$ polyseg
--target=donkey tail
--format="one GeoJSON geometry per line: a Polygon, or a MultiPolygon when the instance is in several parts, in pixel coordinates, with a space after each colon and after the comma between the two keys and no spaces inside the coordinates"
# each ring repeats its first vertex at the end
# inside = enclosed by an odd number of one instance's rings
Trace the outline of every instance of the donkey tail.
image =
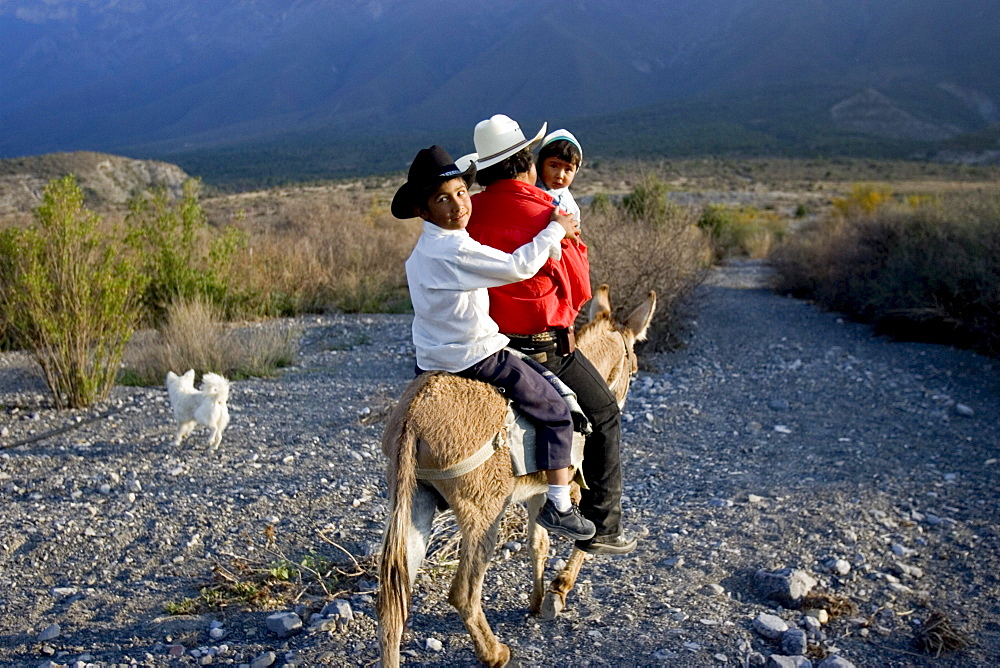
{"type": "Polygon", "coordinates": [[[388,512],[378,573],[379,589],[376,605],[379,621],[379,639],[383,668],[394,668],[399,665],[399,648],[411,598],[412,580],[408,550],[408,537],[411,527],[412,502],[416,483],[415,473],[416,461],[416,435],[404,411],[399,411],[390,420],[383,438],[383,448],[388,456],[387,479],[389,491],[388,512]]]}

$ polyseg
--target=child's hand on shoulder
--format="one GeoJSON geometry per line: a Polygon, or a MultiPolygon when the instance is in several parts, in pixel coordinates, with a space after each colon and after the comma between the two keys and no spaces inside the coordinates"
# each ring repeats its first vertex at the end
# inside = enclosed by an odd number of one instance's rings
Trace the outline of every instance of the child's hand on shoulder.
{"type": "Polygon", "coordinates": [[[579,222],[571,215],[558,208],[554,208],[551,215],[550,220],[556,222],[565,230],[565,234],[564,238],[572,239],[574,242],[579,241],[580,233],[579,222]]]}

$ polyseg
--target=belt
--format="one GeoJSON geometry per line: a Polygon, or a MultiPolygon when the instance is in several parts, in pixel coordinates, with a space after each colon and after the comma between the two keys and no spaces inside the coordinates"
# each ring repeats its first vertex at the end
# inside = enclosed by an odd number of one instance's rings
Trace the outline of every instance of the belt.
{"type": "Polygon", "coordinates": [[[515,334],[503,334],[511,340],[511,346],[536,358],[536,361],[544,362],[552,352],[559,356],[564,356],[573,353],[575,349],[575,332],[572,325],[565,328],[555,329],[529,335],[515,334]]]}
{"type": "Polygon", "coordinates": [[[529,341],[541,343],[549,343],[557,341],[557,332],[554,330],[548,330],[540,333],[527,335],[506,333],[503,334],[512,340],[523,341],[529,341]]]}

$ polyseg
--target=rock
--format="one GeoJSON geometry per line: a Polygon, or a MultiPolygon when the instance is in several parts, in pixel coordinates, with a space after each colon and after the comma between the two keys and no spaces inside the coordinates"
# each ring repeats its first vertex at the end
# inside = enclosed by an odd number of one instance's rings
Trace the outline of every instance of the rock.
{"type": "Polygon", "coordinates": [[[675,568],[679,568],[684,565],[684,560],[683,556],[678,556],[665,559],[659,564],[662,566],[669,569],[675,568]]]}
{"type": "Polygon", "coordinates": [[[818,618],[807,614],[802,617],[802,624],[807,632],[811,633],[815,633],[821,630],[821,624],[818,618]]]}
{"type": "Polygon", "coordinates": [[[268,651],[254,658],[250,665],[250,668],[268,668],[274,664],[277,658],[275,653],[271,651],[268,651]]]}
{"type": "Polygon", "coordinates": [[[804,630],[797,628],[789,628],[781,637],[781,649],[784,654],[791,656],[804,655],[807,648],[807,637],[804,630]]]}
{"type": "Polygon", "coordinates": [[[960,416],[970,418],[975,416],[975,412],[972,408],[967,405],[960,403],[956,403],[954,407],[956,413],[960,416]]]}
{"type": "Polygon", "coordinates": [[[61,629],[58,623],[53,623],[38,634],[37,640],[43,642],[57,638],[61,633],[61,629]]]}
{"type": "Polygon", "coordinates": [[[829,614],[827,610],[821,608],[819,609],[810,609],[805,611],[806,615],[815,619],[821,624],[826,624],[829,620],[829,614]]]}
{"type": "Polygon", "coordinates": [[[279,612],[269,615],[266,619],[266,625],[268,630],[280,638],[285,638],[290,637],[302,631],[302,621],[300,617],[293,612],[279,612]]]}
{"type": "Polygon", "coordinates": [[[765,613],[760,613],[752,622],[753,630],[763,637],[771,640],[775,640],[781,637],[789,628],[786,622],[778,616],[765,613]]]}
{"type": "Polygon", "coordinates": [[[425,649],[436,652],[443,652],[443,645],[440,640],[430,637],[425,640],[425,649]]]}
{"type": "Polygon", "coordinates": [[[818,664],[817,668],[855,668],[855,664],[844,658],[836,654],[833,654],[824,659],[821,663],[818,664]]]}
{"type": "Polygon", "coordinates": [[[216,640],[220,640],[227,634],[223,628],[211,628],[209,631],[209,635],[211,639],[216,640]]]}
{"type": "Polygon", "coordinates": [[[785,607],[792,608],[800,607],[803,599],[818,582],[804,571],[785,568],[771,571],[763,569],[757,571],[754,576],[754,584],[758,591],[767,599],[775,600],[785,607]]]}
{"type": "Polygon", "coordinates": [[[717,596],[725,593],[725,589],[719,584],[712,583],[706,585],[699,589],[699,593],[706,596],[717,596]]]}
{"type": "Polygon", "coordinates": [[[764,668],[812,668],[812,664],[810,660],[804,656],[799,655],[797,656],[770,655],[764,668]]]}
{"type": "Polygon", "coordinates": [[[842,576],[847,575],[851,570],[851,565],[847,560],[841,559],[830,559],[825,562],[825,566],[829,572],[842,576]]]}
{"type": "Polygon", "coordinates": [[[347,600],[341,599],[335,599],[327,604],[320,613],[325,617],[333,619],[337,622],[338,627],[345,627],[354,621],[355,617],[351,605],[347,600]]]}
{"type": "Polygon", "coordinates": [[[780,398],[775,398],[770,400],[768,404],[770,409],[774,411],[784,411],[789,410],[790,406],[790,402],[786,399],[780,398]]]}
{"type": "Polygon", "coordinates": [[[749,494],[747,499],[748,503],[756,505],[764,502],[766,498],[753,494],[749,494]]]}

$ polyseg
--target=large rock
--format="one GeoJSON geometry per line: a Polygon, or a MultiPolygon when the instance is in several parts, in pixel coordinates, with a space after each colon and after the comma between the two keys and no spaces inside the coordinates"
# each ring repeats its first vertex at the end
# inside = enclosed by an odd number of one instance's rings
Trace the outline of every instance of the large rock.
{"type": "Polygon", "coordinates": [[[796,609],[800,607],[804,598],[818,582],[805,571],[795,569],[783,568],[784,569],[770,570],[762,569],[757,571],[754,577],[754,585],[764,598],[777,601],[784,607],[796,609]]]}
{"type": "Polygon", "coordinates": [[[286,638],[301,632],[303,624],[301,619],[295,612],[278,612],[268,616],[266,620],[266,625],[269,631],[280,638],[286,638]]]}

